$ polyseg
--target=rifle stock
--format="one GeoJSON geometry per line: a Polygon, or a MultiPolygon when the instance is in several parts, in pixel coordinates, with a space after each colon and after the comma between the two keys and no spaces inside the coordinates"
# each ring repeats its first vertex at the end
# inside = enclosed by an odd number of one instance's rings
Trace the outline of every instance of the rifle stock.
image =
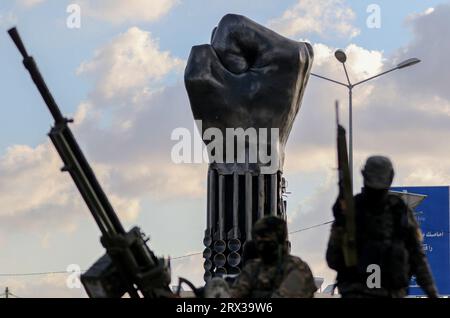
{"type": "Polygon", "coordinates": [[[356,236],[355,211],[352,189],[352,183],[349,166],[348,157],[346,135],[346,131],[339,121],[339,104],[336,100],[336,103],[337,139],[338,171],[339,171],[339,199],[342,211],[345,217],[345,231],[342,248],[344,257],[344,260],[347,267],[352,267],[357,265],[356,236]]]}
{"type": "Polygon", "coordinates": [[[33,58],[28,54],[16,28],[7,31],[23,57],[23,62],[55,121],[54,125],[51,129],[49,136],[64,164],[62,171],[69,172],[73,180],[96,222],[102,234],[101,241],[106,250],[106,254],[97,261],[80,279],[90,297],[120,297],[127,293],[132,297],[170,297],[171,295],[168,285],[170,281],[168,267],[164,260],[158,259],[146,244],[147,240],[139,228],[135,227],[128,232],[125,231],[120,221],[77,142],[68,125],[72,121],[64,117],[49,90],[33,58]]]}

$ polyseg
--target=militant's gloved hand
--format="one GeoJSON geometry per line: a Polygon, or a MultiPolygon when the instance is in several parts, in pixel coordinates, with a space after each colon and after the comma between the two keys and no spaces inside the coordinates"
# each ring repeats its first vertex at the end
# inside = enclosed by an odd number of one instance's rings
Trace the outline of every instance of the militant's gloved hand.
{"type": "Polygon", "coordinates": [[[202,120],[202,132],[211,127],[220,129],[225,139],[225,128],[269,128],[279,128],[279,142],[277,169],[282,170],[285,144],[287,140],[299,107],[309,75],[313,59],[312,47],[308,43],[298,42],[288,39],[266,28],[243,16],[230,14],[224,16],[212,33],[211,45],[193,46],[185,72],[185,82],[195,120],[202,120]]]}

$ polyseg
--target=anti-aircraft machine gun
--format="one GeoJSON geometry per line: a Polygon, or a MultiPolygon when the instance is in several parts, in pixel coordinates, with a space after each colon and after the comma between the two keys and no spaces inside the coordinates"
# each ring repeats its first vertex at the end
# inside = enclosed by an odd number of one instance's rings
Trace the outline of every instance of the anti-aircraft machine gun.
{"type": "Polygon", "coordinates": [[[72,120],[64,117],[49,90],[33,58],[28,54],[16,28],[12,28],[8,32],[23,57],[23,63],[40,93],[55,121],[54,125],[51,129],[49,136],[64,163],[62,171],[69,172],[73,180],[87,205],[101,232],[101,242],[107,253],[99,259],[88,271],[81,276],[81,280],[89,296],[95,298],[118,298],[127,294],[133,298],[153,298],[174,297],[169,288],[170,278],[170,265],[165,260],[157,258],[147,245],[148,240],[138,227],[134,227],[130,231],[126,232],[74,137],[68,125],[72,120]]]}

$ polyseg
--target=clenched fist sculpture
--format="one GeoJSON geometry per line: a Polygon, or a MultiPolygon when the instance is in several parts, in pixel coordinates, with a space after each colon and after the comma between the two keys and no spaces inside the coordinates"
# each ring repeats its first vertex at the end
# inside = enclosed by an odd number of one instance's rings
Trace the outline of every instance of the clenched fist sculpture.
{"type": "Polygon", "coordinates": [[[307,43],[292,41],[243,16],[229,14],[224,16],[212,34],[211,43],[193,47],[185,71],[185,83],[194,117],[197,122],[201,121],[201,132],[206,146],[214,145],[210,152],[210,165],[208,175],[208,200],[207,229],[205,235],[205,281],[212,276],[229,272],[239,272],[241,243],[251,239],[252,224],[258,219],[269,214],[285,217],[285,205],[282,199],[283,183],[282,176],[285,146],[304,93],[313,59],[312,47],[307,43]],[[220,131],[222,138],[215,136],[220,131]],[[221,143],[223,147],[216,147],[221,143]]]}

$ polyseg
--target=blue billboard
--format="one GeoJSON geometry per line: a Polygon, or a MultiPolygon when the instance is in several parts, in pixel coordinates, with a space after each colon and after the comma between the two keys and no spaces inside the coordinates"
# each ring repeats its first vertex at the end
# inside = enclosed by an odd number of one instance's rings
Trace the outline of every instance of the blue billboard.
{"type": "MultiPolygon", "coordinates": [[[[450,202],[450,187],[446,186],[437,186],[433,187],[395,187],[391,188],[392,191],[401,192],[413,195],[415,197],[423,196],[423,198],[414,209],[416,218],[420,225],[424,238],[423,247],[429,261],[437,287],[439,291],[440,295],[450,295],[450,202]]],[[[410,295],[415,295],[420,296],[424,294],[413,277],[410,286],[410,295]]]]}

